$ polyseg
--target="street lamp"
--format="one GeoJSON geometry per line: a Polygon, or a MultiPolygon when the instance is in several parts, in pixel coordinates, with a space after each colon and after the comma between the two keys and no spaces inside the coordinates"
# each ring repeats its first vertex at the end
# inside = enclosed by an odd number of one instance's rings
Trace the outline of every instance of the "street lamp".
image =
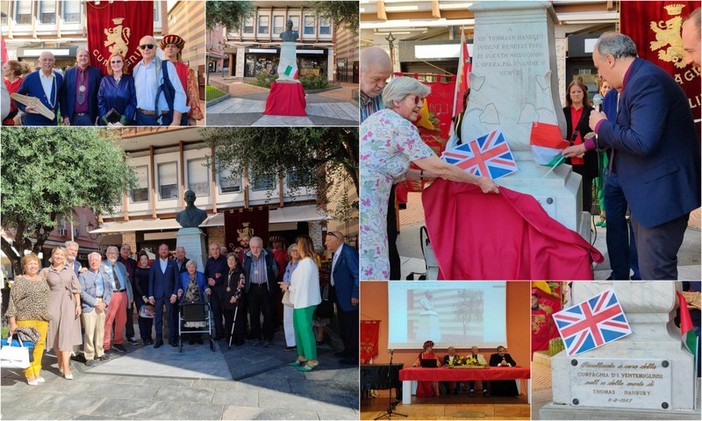
{"type": "Polygon", "coordinates": [[[389,46],[391,62],[394,68],[395,59],[394,58],[394,46],[393,42],[397,39],[392,35],[392,32],[389,32],[388,36],[384,38],[388,41],[389,46]]]}

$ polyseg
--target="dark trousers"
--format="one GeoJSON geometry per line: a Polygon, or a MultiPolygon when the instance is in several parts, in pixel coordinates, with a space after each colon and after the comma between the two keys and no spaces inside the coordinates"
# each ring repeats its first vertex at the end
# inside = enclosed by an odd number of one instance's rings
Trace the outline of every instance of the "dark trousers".
{"type": "Polygon", "coordinates": [[[631,268],[633,271],[632,279],[641,279],[638,263],[638,255],[636,251],[636,245],[634,232],[626,218],[628,204],[618,180],[618,174],[605,170],[604,195],[605,207],[607,215],[606,220],[606,241],[610,264],[612,272],[610,277],[614,280],[629,280],[631,268]]]}
{"type": "Polygon", "coordinates": [[[356,361],[359,359],[359,310],[349,311],[343,311],[337,303],[337,312],[339,320],[340,335],[344,344],[344,357],[356,361]]]}
{"type": "Polygon", "coordinates": [[[582,178],[582,197],[583,211],[592,212],[592,183],[593,179],[592,177],[583,175],[582,178]]]}
{"type": "Polygon", "coordinates": [[[136,115],[136,124],[140,126],[158,126],[159,124],[157,120],[158,116],[154,115],[146,115],[142,112],[137,110],[136,115]]]}
{"type": "Polygon", "coordinates": [[[223,303],[224,291],[222,287],[217,286],[212,288],[212,293],[210,296],[210,305],[213,315],[213,320],[215,335],[216,338],[221,338],[225,336],[225,330],[222,323],[223,319],[222,305],[223,303]]]}
{"type": "Polygon", "coordinates": [[[388,201],[387,218],[388,252],[389,256],[390,272],[389,280],[400,280],[401,276],[401,262],[396,242],[398,234],[396,212],[395,206],[396,200],[396,186],[393,184],[388,201]]]}
{"type": "Polygon", "coordinates": [[[88,114],[74,114],[70,119],[72,127],[73,126],[91,126],[95,125],[95,119],[93,118],[88,114]]]}
{"type": "Polygon", "coordinates": [[[259,287],[257,284],[251,284],[247,294],[249,313],[251,328],[249,337],[254,340],[259,339],[263,339],[269,341],[273,339],[273,320],[274,316],[273,299],[273,295],[268,291],[266,283],[259,287]],[[260,313],[264,316],[263,330],[261,330],[260,319],[260,313]]]}
{"type": "Polygon", "coordinates": [[[126,326],[125,330],[127,339],[132,339],[135,335],[133,319],[133,314],[135,306],[134,307],[134,302],[128,304],[126,311],[126,326]]]}
{"type": "Polygon", "coordinates": [[[678,275],[677,266],[677,254],[683,240],[689,217],[689,213],[670,221],[651,228],[647,228],[639,224],[634,215],[631,216],[631,220],[637,242],[637,250],[639,258],[639,263],[642,279],[647,280],[677,280],[678,275]]]}
{"type": "MultiPolygon", "coordinates": [[[[153,318],[145,318],[139,317],[138,320],[139,327],[141,339],[146,343],[151,341],[152,339],[153,318]]],[[[135,302],[139,311],[146,303],[142,299],[142,297],[135,297],[135,302]]]]}
{"type": "MultiPolygon", "coordinates": [[[[171,321],[173,316],[171,303],[170,302],[170,297],[160,297],[155,299],[155,317],[154,319],[156,335],[156,341],[163,341],[163,307],[166,306],[166,320],[171,321]]],[[[175,326],[169,326],[169,332],[168,339],[169,343],[175,343],[175,339],[177,335],[177,325],[175,326]]]]}
{"type": "Polygon", "coordinates": [[[237,304],[239,310],[224,307],[223,311],[225,324],[225,335],[228,341],[232,330],[232,326],[234,326],[233,338],[232,343],[239,345],[243,344],[245,342],[246,330],[246,307],[244,304],[242,295],[237,304]],[[236,321],[234,318],[236,312],[236,321]]]}
{"type": "Polygon", "coordinates": [[[179,326],[179,312],[180,306],[178,300],[173,304],[171,304],[171,315],[168,320],[169,330],[169,337],[171,337],[171,330],[173,333],[173,338],[176,338],[178,336],[179,326]]]}

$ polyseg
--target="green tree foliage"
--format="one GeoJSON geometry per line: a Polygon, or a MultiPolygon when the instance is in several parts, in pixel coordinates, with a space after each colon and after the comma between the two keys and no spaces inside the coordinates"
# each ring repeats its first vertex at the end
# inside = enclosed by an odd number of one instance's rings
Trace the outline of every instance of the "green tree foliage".
{"type": "Polygon", "coordinates": [[[335,27],[339,27],[344,26],[355,34],[358,34],[359,22],[359,3],[356,1],[315,1],[313,4],[313,8],[323,17],[331,19],[335,27]]]}
{"type": "Polygon", "coordinates": [[[15,128],[2,130],[1,158],[1,172],[0,213],[2,217],[2,226],[9,237],[13,239],[12,244],[3,237],[1,241],[2,250],[11,260],[16,273],[20,273],[19,261],[23,250],[28,249],[38,253],[61,217],[69,214],[76,207],[89,207],[97,214],[112,211],[114,206],[119,204],[125,191],[135,184],[135,176],[132,169],[126,164],[124,151],[116,145],[106,131],[83,128],[67,128],[60,130],[53,128],[15,128]],[[31,243],[30,239],[36,239],[35,244],[31,243]]]}
{"type": "Polygon", "coordinates": [[[250,1],[214,1],[210,0],[206,2],[206,25],[208,30],[211,30],[218,26],[226,27],[229,31],[239,30],[245,18],[254,16],[255,12],[255,5],[250,1]]]}
{"type": "MultiPolygon", "coordinates": [[[[277,127],[255,128],[242,127],[240,128],[208,128],[203,131],[203,138],[214,146],[216,162],[235,173],[241,173],[247,169],[253,178],[267,175],[284,176],[294,169],[297,176],[288,180],[289,188],[296,189],[313,186],[317,192],[317,202],[321,206],[326,203],[330,195],[341,195],[334,181],[351,178],[358,194],[359,182],[359,144],[357,128],[332,127],[298,128],[277,127]]],[[[345,214],[349,213],[347,208],[345,214]]]]}

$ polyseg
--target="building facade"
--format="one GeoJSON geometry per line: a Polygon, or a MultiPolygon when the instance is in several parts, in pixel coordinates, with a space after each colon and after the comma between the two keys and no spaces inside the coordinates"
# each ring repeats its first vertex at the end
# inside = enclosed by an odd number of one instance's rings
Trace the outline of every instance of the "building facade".
{"type": "Polygon", "coordinates": [[[254,16],[244,19],[240,30],[218,29],[221,35],[212,35],[208,41],[208,56],[212,64],[208,66],[211,71],[221,71],[227,75],[242,78],[255,77],[259,71],[275,72],[280,52],[280,33],[286,31],[286,21],[291,20],[293,30],[298,32],[297,49],[298,66],[300,76],[312,75],[324,77],[328,80],[336,80],[339,65],[341,65],[343,79],[353,80],[353,68],[358,66],[358,36],[343,28],[335,28],[331,20],[321,16],[304,2],[296,2],[265,1],[255,2],[256,10],[254,16]]]}
{"type": "MultiPolygon", "coordinates": [[[[160,243],[165,242],[173,250],[176,245],[176,235],[180,226],[175,219],[176,214],[185,207],[184,192],[191,188],[197,195],[195,205],[207,212],[208,217],[200,226],[206,235],[206,242],[218,241],[225,244],[225,213],[248,209],[268,211],[268,236],[280,235],[290,244],[299,233],[310,234],[318,250],[322,248],[324,235],[329,224],[330,229],[346,226],[355,226],[355,236],[358,223],[336,223],[322,210],[317,207],[315,191],[311,189],[291,190],[288,186],[288,179],[296,176],[293,170],[280,180],[273,176],[249,177],[248,170],[238,175],[219,168],[217,162],[213,160],[213,148],[202,139],[200,128],[187,128],[174,130],[134,128],[128,130],[119,143],[128,153],[128,161],[137,174],[137,186],[123,197],[122,203],[112,214],[103,216],[102,226],[91,233],[98,234],[101,246],[124,243],[130,244],[133,251],[144,250],[154,253],[160,243]]],[[[267,247],[269,238],[264,238],[267,247]]]]}

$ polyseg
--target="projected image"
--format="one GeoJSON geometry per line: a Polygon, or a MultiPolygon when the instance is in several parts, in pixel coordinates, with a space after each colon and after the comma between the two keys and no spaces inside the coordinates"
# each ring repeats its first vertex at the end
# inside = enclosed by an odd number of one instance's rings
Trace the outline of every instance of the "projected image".
{"type": "Polygon", "coordinates": [[[419,348],[425,340],[432,340],[440,347],[450,345],[468,347],[475,345],[482,347],[492,347],[506,343],[505,310],[505,284],[502,280],[493,282],[451,282],[389,283],[388,291],[390,320],[389,339],[391,348],[419,348]]]}
{"type": "Polygon", "coordinates": [[[422,294],[412,291],[408,293],[409,307],[407,322],[411,340],[422,342],[426,340],[431,340],[437,343],[444,341],[448,343],[482,341],[483,325],[483,291],[457,290],[440,290],[435,293],[429,289],[422,294]]]}

